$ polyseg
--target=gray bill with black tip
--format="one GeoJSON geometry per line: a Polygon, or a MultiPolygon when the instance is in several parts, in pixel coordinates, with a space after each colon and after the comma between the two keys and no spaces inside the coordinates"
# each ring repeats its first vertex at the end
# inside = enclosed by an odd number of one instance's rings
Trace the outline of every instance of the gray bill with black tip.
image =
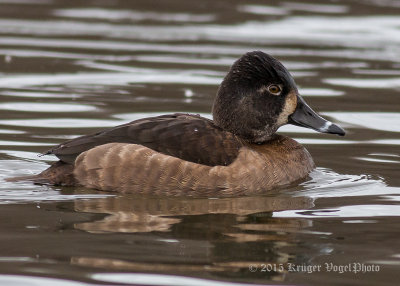
{"type": "Polygon", "coordinates": [[[343,136],[345,135],[345,131],[339,126],[323,118],[310,108],[304,100],[299,94],[297,97],[297,106],[295,112],[289,116],[289,123],[295,125],[308,128],[313,129],[319,132],[325,133],[336,134],[343,136]]]}

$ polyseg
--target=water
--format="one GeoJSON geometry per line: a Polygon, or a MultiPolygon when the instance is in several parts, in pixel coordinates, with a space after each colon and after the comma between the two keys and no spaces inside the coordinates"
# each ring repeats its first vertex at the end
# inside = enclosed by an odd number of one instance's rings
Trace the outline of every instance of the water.
{"type": "Polygon", "coordinates": [[[89,283],[159,285],[234,285],[250,283],[262,284],[322,285],[396,285],[400,262],[399,224],[400,204],[400,98],[400,5],[398,1],[275,1],[271,3],[239,1],[122,1],[0,0],[0,218],[0,284],[49,285],[85,285],[89,283]],[[38,186],[27,183],[7,183],[2,180],[7,177],[38,173],[55,158],[36,155],[67,139],[139,118],[173,112],[193,112],[208,117],[216,89],[232,62],[250,50],[263,50],[280,59],[293,74],[303,95],[312,107],[347,130],[346,138],[336,137],[293,126],[285,126],[279,131],[296,139],[310,151],[318,167],[303,183],[256,197],[195,199],[181,198],[159,198],[105,193],[87,189],[38,186]]]}

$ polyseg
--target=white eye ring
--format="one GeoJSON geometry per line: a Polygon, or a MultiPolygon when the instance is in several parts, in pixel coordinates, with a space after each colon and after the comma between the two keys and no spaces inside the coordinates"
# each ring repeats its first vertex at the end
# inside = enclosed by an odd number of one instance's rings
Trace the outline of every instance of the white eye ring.
{"type": "Polygon", "coordinates": [[[282,91],[282,89],[280,85],[274,84],[272,84],[268,86],[268,90],[271,94],[276,95],[280,95],[282,91]]]}

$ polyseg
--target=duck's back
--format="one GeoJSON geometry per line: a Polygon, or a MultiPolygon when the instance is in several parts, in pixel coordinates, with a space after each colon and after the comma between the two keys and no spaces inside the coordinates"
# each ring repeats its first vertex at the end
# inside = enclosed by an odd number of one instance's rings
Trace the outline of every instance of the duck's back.
{"type": "Polygon", "coordinates": [[[177,113],[141,119],[93,134],[82,136],[63,143],[49,150],[44,154],[51,154],[55,155],[63,162],[73,165],[76,159],[80,154],[97,146],[109,143],[126,143],[142,145],[158,152],[192,162],[210,166],[221,165],[228,165],[236,158],[239,150],[245,144],[241,139],[229,132],[223,130],[214,124],[212,120],[207,119],[198,115],[188,114],[177,113]]]}

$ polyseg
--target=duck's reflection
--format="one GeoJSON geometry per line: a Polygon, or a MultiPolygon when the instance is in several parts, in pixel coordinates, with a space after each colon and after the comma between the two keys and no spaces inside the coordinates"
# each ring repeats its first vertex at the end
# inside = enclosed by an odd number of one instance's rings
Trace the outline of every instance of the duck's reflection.
{"type": "Polygon", "coordinates": [[[311,220],[296,218],[274,218],[273,212],[285,210],[308,209],[313,207],[313,200],[307,197],[269,196],[211,199],[167,198],[155,198],[121,195],[121,196],[75,201],[74,208],[76,212],[100,213],[109,214],[102,219],[95,221],[75,224],[74,228],[94,234],[107,233],[117,235],[124,233],[124,239],[117,245],[107,245],[107,252],[71,257],[71,263],[82,266],[127,271],[160,273],[193,274],[207,272],[218,273],[218,277],[240,277],[246,275],[274,280],[284,280],[285,271],[274,271],[253,273],[249,269],[250,265],[284,264],[294,260],[286,249],[296,245],[296,234],[304,228],[311,226],[311,220]]]}
{"type": "Polygon", "coordinates": [[[130,233],[160,231],[163,232],[168,231],[174,225],[182,221],[182,217],[190,216],[203,215],[231,214],[229,223],[224,226],[231,226],[233,225],[241,231],[237,233],[225,233],[223,234],[247,241],[244,237],[249,237],[249,234],[241,236],[245,231],[279,231],[291,232],[295,229],[304,228],[304,222],[285,222],[281,219],[274,219],[272,223],[268,221],[266,224],[260,224],[253,222],[246,222],[246,215],[256,214],[257,220],[260,221],[270,218],[273,212],[285,210],[308,209],[313,206],[313,199],[306,197],[249,197],[214,199],[161,198],[151,198],[119,196],[87,200],[77,200],[74,205],[75,211],[80,212],[99,213],[110,214],[103,219],[99,221],[80,223],[75,224],[75,228],[89,232],[97,233],[100,232],[117,232],[130,233]]]}

